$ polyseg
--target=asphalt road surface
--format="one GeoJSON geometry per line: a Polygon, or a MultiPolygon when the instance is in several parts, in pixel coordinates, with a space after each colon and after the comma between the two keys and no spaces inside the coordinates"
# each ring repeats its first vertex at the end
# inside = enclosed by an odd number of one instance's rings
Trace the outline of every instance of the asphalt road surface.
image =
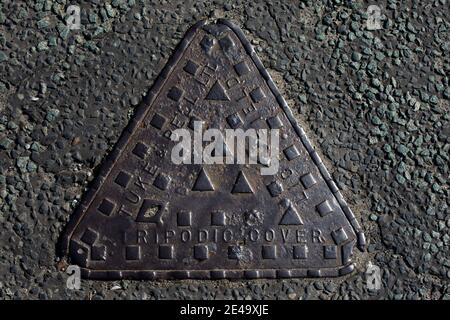
{"type": "Polygon", "coordinates": [[[378,299],[450,299],[450,211],[449,207],[450,91],[450,4],[445,0],[421,1],[381,1],[368,3],[359,1],[134,1],[81,1],[81,29],[69,30],[64,19],[68,1],[1,1],[0,13],[0,299],[378,299]],[[114,145],[133,113],[187,29],[197,21],[205,19],[228,18],[242,28],[325,163],[364,229],[368,243],[366,252],[357,254],[355,272],[343,278],[233,281],[82,281],[80,291],[66,288],[65,262],[58,257],[56,247],[62,231],[105,157],[114,145]],[[380,268],[381,282],[379,289],[368,286],[366,273],[369,263],[380,268]],[[373,15],[366,15],[369,4],[378,5],[381,13],[380,29],[369,31],[373,15]]]}

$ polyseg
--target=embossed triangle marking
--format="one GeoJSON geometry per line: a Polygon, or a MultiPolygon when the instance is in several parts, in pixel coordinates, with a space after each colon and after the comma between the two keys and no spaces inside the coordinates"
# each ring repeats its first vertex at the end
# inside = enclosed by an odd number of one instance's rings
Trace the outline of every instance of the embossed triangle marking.
{"type": "Polygon", "coordinates": [[[98,175],[69,222],[60,244],[63,253],[73,263],[81,267],[83,277],[97,279],[187,279],[333,277],[349,273],[355,268],[352,259],[354,245],[364,249],[365,241],[362,229],[315,150],[242,31],[226,19],[213,23],[199,22],[189,30],[136,112],[114,148],[100,168],[98,175]],[[228,129],[280,129],[279,170],[271,175],[261,175],[260,169],[268,162],[260,161],[256,164],[177,164],[171,161],[171,150],[176,144],[171,138],[173,131],[181,127],[193,132],[193,121],[201,121],[207,128],[228,129]]]}

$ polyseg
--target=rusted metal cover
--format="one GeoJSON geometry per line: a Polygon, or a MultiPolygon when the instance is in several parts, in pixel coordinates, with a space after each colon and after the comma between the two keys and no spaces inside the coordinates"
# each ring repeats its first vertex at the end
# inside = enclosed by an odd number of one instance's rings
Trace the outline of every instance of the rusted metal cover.
{"type": "Polygon", "coordinates": [[[242,31],[229,21],[220,20],[214,23],[199,22],[190,29],[165,67],[102,167],[98,176],[72,218],[63,237],[62,247],[72,263],[80,265],[84,277],[100,279],[187,279],[329,277],[344,275],[353,270],[352,253],[355,243],[362,249],[365,244],[363,232],[325,167],[242,31]],[[171,160],[171,149],[176,143],[169,138],[176,128],[191,128],[194,120],[204,121],[205,127],[222,129],[231,128],[255,128],[280,129],[280,167],[278,173],[264,176],[260,174],[260,165],[229,165],[174,164],[171,160]]]}

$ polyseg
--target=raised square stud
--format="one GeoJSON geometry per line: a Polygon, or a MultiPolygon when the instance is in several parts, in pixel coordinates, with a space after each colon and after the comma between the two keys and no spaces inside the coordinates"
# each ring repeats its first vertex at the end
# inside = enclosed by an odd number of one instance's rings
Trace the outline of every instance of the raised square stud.
{"type": "Polygon", "coordinates": [[[189,120],[188,127],[189,128],[193,130],[195,130],[195,126],[194,126],[196,122],[202,122],[202,128],[205,129],[205,122],[198,118],[194,116],[191,116],[189,120]]]}
{"type": "Polygon", "coordinates": [[[257,87],[259,88],[257,88],[250,92],[250,96],[253,102],[257,103],[258,102],[265,98],[265,95],[261,88],[257,87]]]}
{"type": "Polygon", "coordinates": [[[242,61],[234,66],[234,68],[239,77],[240,77],[248,73],[250,70],[246,62],[244,61],[242,61]]]}
{"type": "Polygon", "coordinates": [[[236,260],[240,259],[241,256],[243,251],[243,248],[244,247],[235,245],[236,246],[229,246],[228,249],[228,258],[232,260],[236,260]]]}
{"type": "Polygon", "coordinates": [[[155,179],[153,183],[153,185],[159,189],[164,191],[165,190],[169,187],[171,180],[171,178],[167,175],[163,173],[160,173],[155,179]]]}
{"type": "Polygon", "coordinates": [[[226,225],[226,217],[225,212],[221,211],[213,211],[211,214],[211,225],[218,226],[222,226],[226,225]]]}
{"type": "Polygon", "coordinates": [[[290,161],[300,156],[300,152],[298,150],[295,145],[291,145],[293,146],[287,147],[288,148],[284,149],[284,153],[287,159],[290,161]]]}
{"type": "Polygon", "coordinates": [[[333,245],[328,245],[330,246],[324,246],[324,258],[327,259],[336,259],[337,257],[337,247],[333,245]]]}
{"type": "Polygon", "coordinates": [[[293,248],[293,258],[296,259],[307,259],[308,249],[306,244],[302,244],[304,245],[294,245],[293,248]]]}
{"type": "Polygon", "coordinates": [[[183,95],[183,90],[178,88],[179,87],[173,87],[169,90],[168,95],[168,97],[173,100],[173,101],[178,102],[180,101],[183,95]]]}
{"type": "Polygon", "coordinates": [[[102,245],[98,245],[100,246],[93,246],[91,249],[91,256],[92,260],[101,261],[105,261],[106,259],[106,246],[102,245]]]}
{"type": "Polygon", "coordinates": [[[314,177],[311,173],[308,173],[300,177],[301,182],[305,189],[307,189],[311,187],[315,184],[317,183],[314,177]]]}
{"type": "Polygon", "coordinates": [[[205,53],[209,54],[214,45],[215,41],[216,40],[212,37],[208,35],[205,35],[201,41],[200,40],[200,44],[202,48],[205,52],[205,53]]]}
{"type": "Polygon", "coordinates": [[[141,250],[140,246],[136,245],[131,245],[126,247],[126,260],[140,260],[141,258],[141,250]]]}
{"type": "Polygon", "coordinates": [[[282,185],[281,183],[277,181],[272,181],[267,187],[268,190],[272,197],[276,197],[280,195],[284,190],[282,185]]]}
{"type": "Polygon", "coordinates": [[[189,211],[182,210],[178,212],[177,217],[177,222],[178,226],[191,226],[192,213],[189,211]]]}
{"type": "Polygon", "coordinates": [[[194,248],[194,258],[198,260],[204,260],[208,259],[209,255],[209,251],[207,246],[205,245],[195,245],[194,248]]]}
{"type": "Polygon", "coordinates": [[[275,245],[263,245],[262,248],[262,255],[263,259],[276,259],[277,257],[277,249],[275,245]]]}
{"type": "Polygon", "coordinates": [[[323,217],[333,212],[333,209],[330,201],[328,200],[326,200],[316,206],[317,212],[318,210],[319,215],[323,217]]]}
{"type": "Polygon", "coordinates": [[[283,127],[283,123],[279,116],[277,115],[273,117],[267,119],[267,122],[270,128],[273,129],[281,129],[279,128],[283,127]]]}
{"type": "Polygon", "coordinates": [[[348,240],[348,236],[344,229],[342,227],[334,231],[332,231],[332,237],[337,246],[348,240]]]}
{"type": "Polygon", "coordinates": [[[233,39],[228,35],[219,40],[219,44],[224,51],[228,51],[235,47],[235,45],[233,39]]]}
{"type": "Polygon", "coordinates": [[[228,123],[232,129],[234,129],[238,127],[243,124],[243,122],[241,118],[238,113],[236,113],[231,115],[226,118],[228,123]]]}
{"type": "Polygon", "coordinates": [[[184,71],[185,71],[193,76],[195,76],[197,71],[199,67],[196,63],[191,60],[188,60],[184,68],[183,67],[184,71]]]}
{"type": "Polygon", "coordinates": [[[98,208],[99,211],[105,215],[110,216],[113,212],[115,208],[115,204],[111,201],[108,199],[106,198],[102,200],[102,201],[98,208]]]}
{"type": "Polygon", "coordinates": [[[87,244],[92,246],[95,242],[98,237],[98,233],[95,231],[89,228],[88,227],[81,238],[81,241],[87,244]]]}
{"type": "Polygon", "coordinates": [[[128,188],[127,187],[132,177],[130,174],[124,171],[120,171],[118,175],[116,176],[115,183],[124,188],[128,188]]]}

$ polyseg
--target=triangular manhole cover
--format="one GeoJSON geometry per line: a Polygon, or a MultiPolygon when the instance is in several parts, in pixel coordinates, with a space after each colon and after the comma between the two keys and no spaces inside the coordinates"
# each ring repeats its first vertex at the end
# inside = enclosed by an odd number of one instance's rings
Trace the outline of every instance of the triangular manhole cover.
{"type": "Polygon", "coordinates": [[[248,41],[241,30],[228,21],[221,20],[213,24],[199,23],[191,28],[156,81],[145,101],[138,109],[71,220],[63,237],[62,247],[72,263],[80,265],[84,277],[106,279],[132,278],[139,279],[185,279],[324,277],[345,275],[353,270],[352,253],[355,243],[362,249],[365,243],[361,228],[333,181],[248,41]],[[279,171],[272,175],[261,175],[260,169],[264,162],[250,165],[228,164],[176,164],[171,161],[171,151],[176,143],[170,138],[178,127],[192,130],[194,121],[202,121],[205,128],[230,129],[280,129],[279,171]]]}

